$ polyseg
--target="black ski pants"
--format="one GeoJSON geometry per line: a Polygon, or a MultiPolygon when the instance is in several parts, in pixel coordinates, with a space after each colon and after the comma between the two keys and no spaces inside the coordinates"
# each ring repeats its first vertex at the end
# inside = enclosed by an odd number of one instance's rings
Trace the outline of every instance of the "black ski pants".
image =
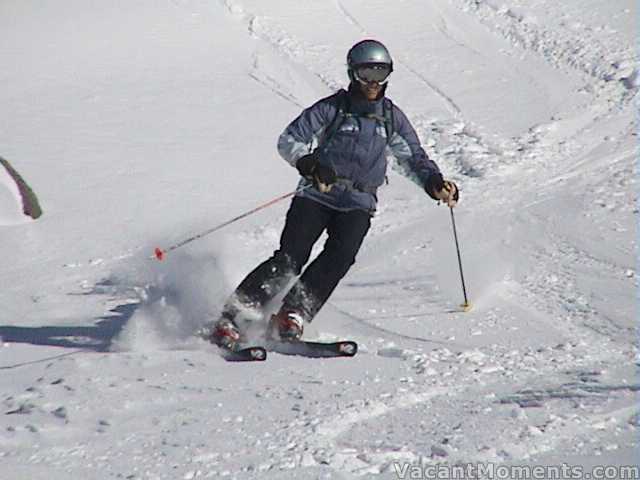
{"type": "Polygon", "coordinates": [[[355,262],[356,255],[370,227],[371,214],[363,210],[338,211],[306,198],[295,196],[287,213],[284,229],[281,236],[279,249],[274,252],[273,256],[255,268],[240,284],[226,306],[223,314],[233,319],[238,311],[238,306],[259,309],[263,307],[286,287],[294,276],[302,274],[289,291],[283,301],[283,306],[300,312],[305,317],[305,321],[311,321],[322,307],[341,280],[355,262]],[[325,230],[329,234],[322,252],[303,270],[309,259],[313,246],[325,230]]]}

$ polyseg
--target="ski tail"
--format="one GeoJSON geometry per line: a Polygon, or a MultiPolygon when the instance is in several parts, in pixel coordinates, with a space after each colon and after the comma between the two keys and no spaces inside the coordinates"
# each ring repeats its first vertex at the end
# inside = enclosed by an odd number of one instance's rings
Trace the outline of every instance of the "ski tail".
{"type": "Polygon", "coordinates": [[[265,348],[260,346],[251,346],[247,347],[228,349],[221,348],[223,351],[223,357],[228,361],[233,362],[256,361],[265,361],[267,357],[267,352],[265,348]]]}

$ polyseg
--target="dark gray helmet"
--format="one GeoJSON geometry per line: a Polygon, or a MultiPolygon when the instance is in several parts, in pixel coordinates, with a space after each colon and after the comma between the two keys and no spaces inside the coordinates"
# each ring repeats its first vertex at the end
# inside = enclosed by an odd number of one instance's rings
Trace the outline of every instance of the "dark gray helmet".
{"type": "Polygon", "coordinates": [[[393,69],[393,62],[388,50],[381,42],[372,39],[368,39],[359,42],[350,49],[347,55],[347,61],[349,78],[353,83],[356,79],[355,72],[358,66],[369,64],[388,65],[389,69],[389,74],[393,69]]]}

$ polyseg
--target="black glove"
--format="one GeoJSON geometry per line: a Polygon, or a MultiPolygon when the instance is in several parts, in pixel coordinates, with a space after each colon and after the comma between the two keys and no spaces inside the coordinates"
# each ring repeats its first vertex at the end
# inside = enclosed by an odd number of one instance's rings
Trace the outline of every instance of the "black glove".
{"type": "Polygon", "coordinates": [[[444,180],[441,174],[440,173],[431,176],[425,185],[424,189],[429,196],[435,200],[444,202],[450,207],[454,207],[459,199],[459,190],[456,184],[449,180],[444,180]]]}
{"type": "Polygon", "coordinates": [[[335,184],[337,180],[337,175],[335,169],[330,166],[323,165],[319,163],[318,155],[315,151],[312,153],[304,156],[298,159],[296,166],[301,176],[311,180],[315,188],[317,188],[320,192],[325,193],[329,192],[333,184],[335,184]]]}
{"type": "Polygon", "coordinates": [[[436,192],[440,192],[444,187],[444,180],[441,173],[437,173],[430,176],[424,186],[425,191],[431,198],[435,200],[439,200],[438,196],[436,196],[436,192]]]}
{"type": "Polygon", "coordinates": [[[295,165],[301,176],[307,178],[311,177],[318,163],[318,155],[315,151],[311,153],[303,156],[298,159],[295,165]]]}

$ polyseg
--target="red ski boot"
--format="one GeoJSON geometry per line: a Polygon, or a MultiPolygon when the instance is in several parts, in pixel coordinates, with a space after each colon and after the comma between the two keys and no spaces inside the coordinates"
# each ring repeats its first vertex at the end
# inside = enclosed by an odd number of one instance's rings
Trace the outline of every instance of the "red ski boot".
{"type": "Polygon", "coordinates": [[[286,309],[282,308],[277,314],[272,315],[271,320],[271,331],[277,331],[280,339],[284,341],[296,341],[301,339],[303,333],[304,319],[301,313],[291,309],[286,309]]]}
{"type": "Polygon", "coordinates": [[[209,338],[210,341],[220,347],[230,350],[234,350],[239,343],[241,335],[239,330],[235,323],[229,319],[224,317],[217,321],[209,338]]]}

